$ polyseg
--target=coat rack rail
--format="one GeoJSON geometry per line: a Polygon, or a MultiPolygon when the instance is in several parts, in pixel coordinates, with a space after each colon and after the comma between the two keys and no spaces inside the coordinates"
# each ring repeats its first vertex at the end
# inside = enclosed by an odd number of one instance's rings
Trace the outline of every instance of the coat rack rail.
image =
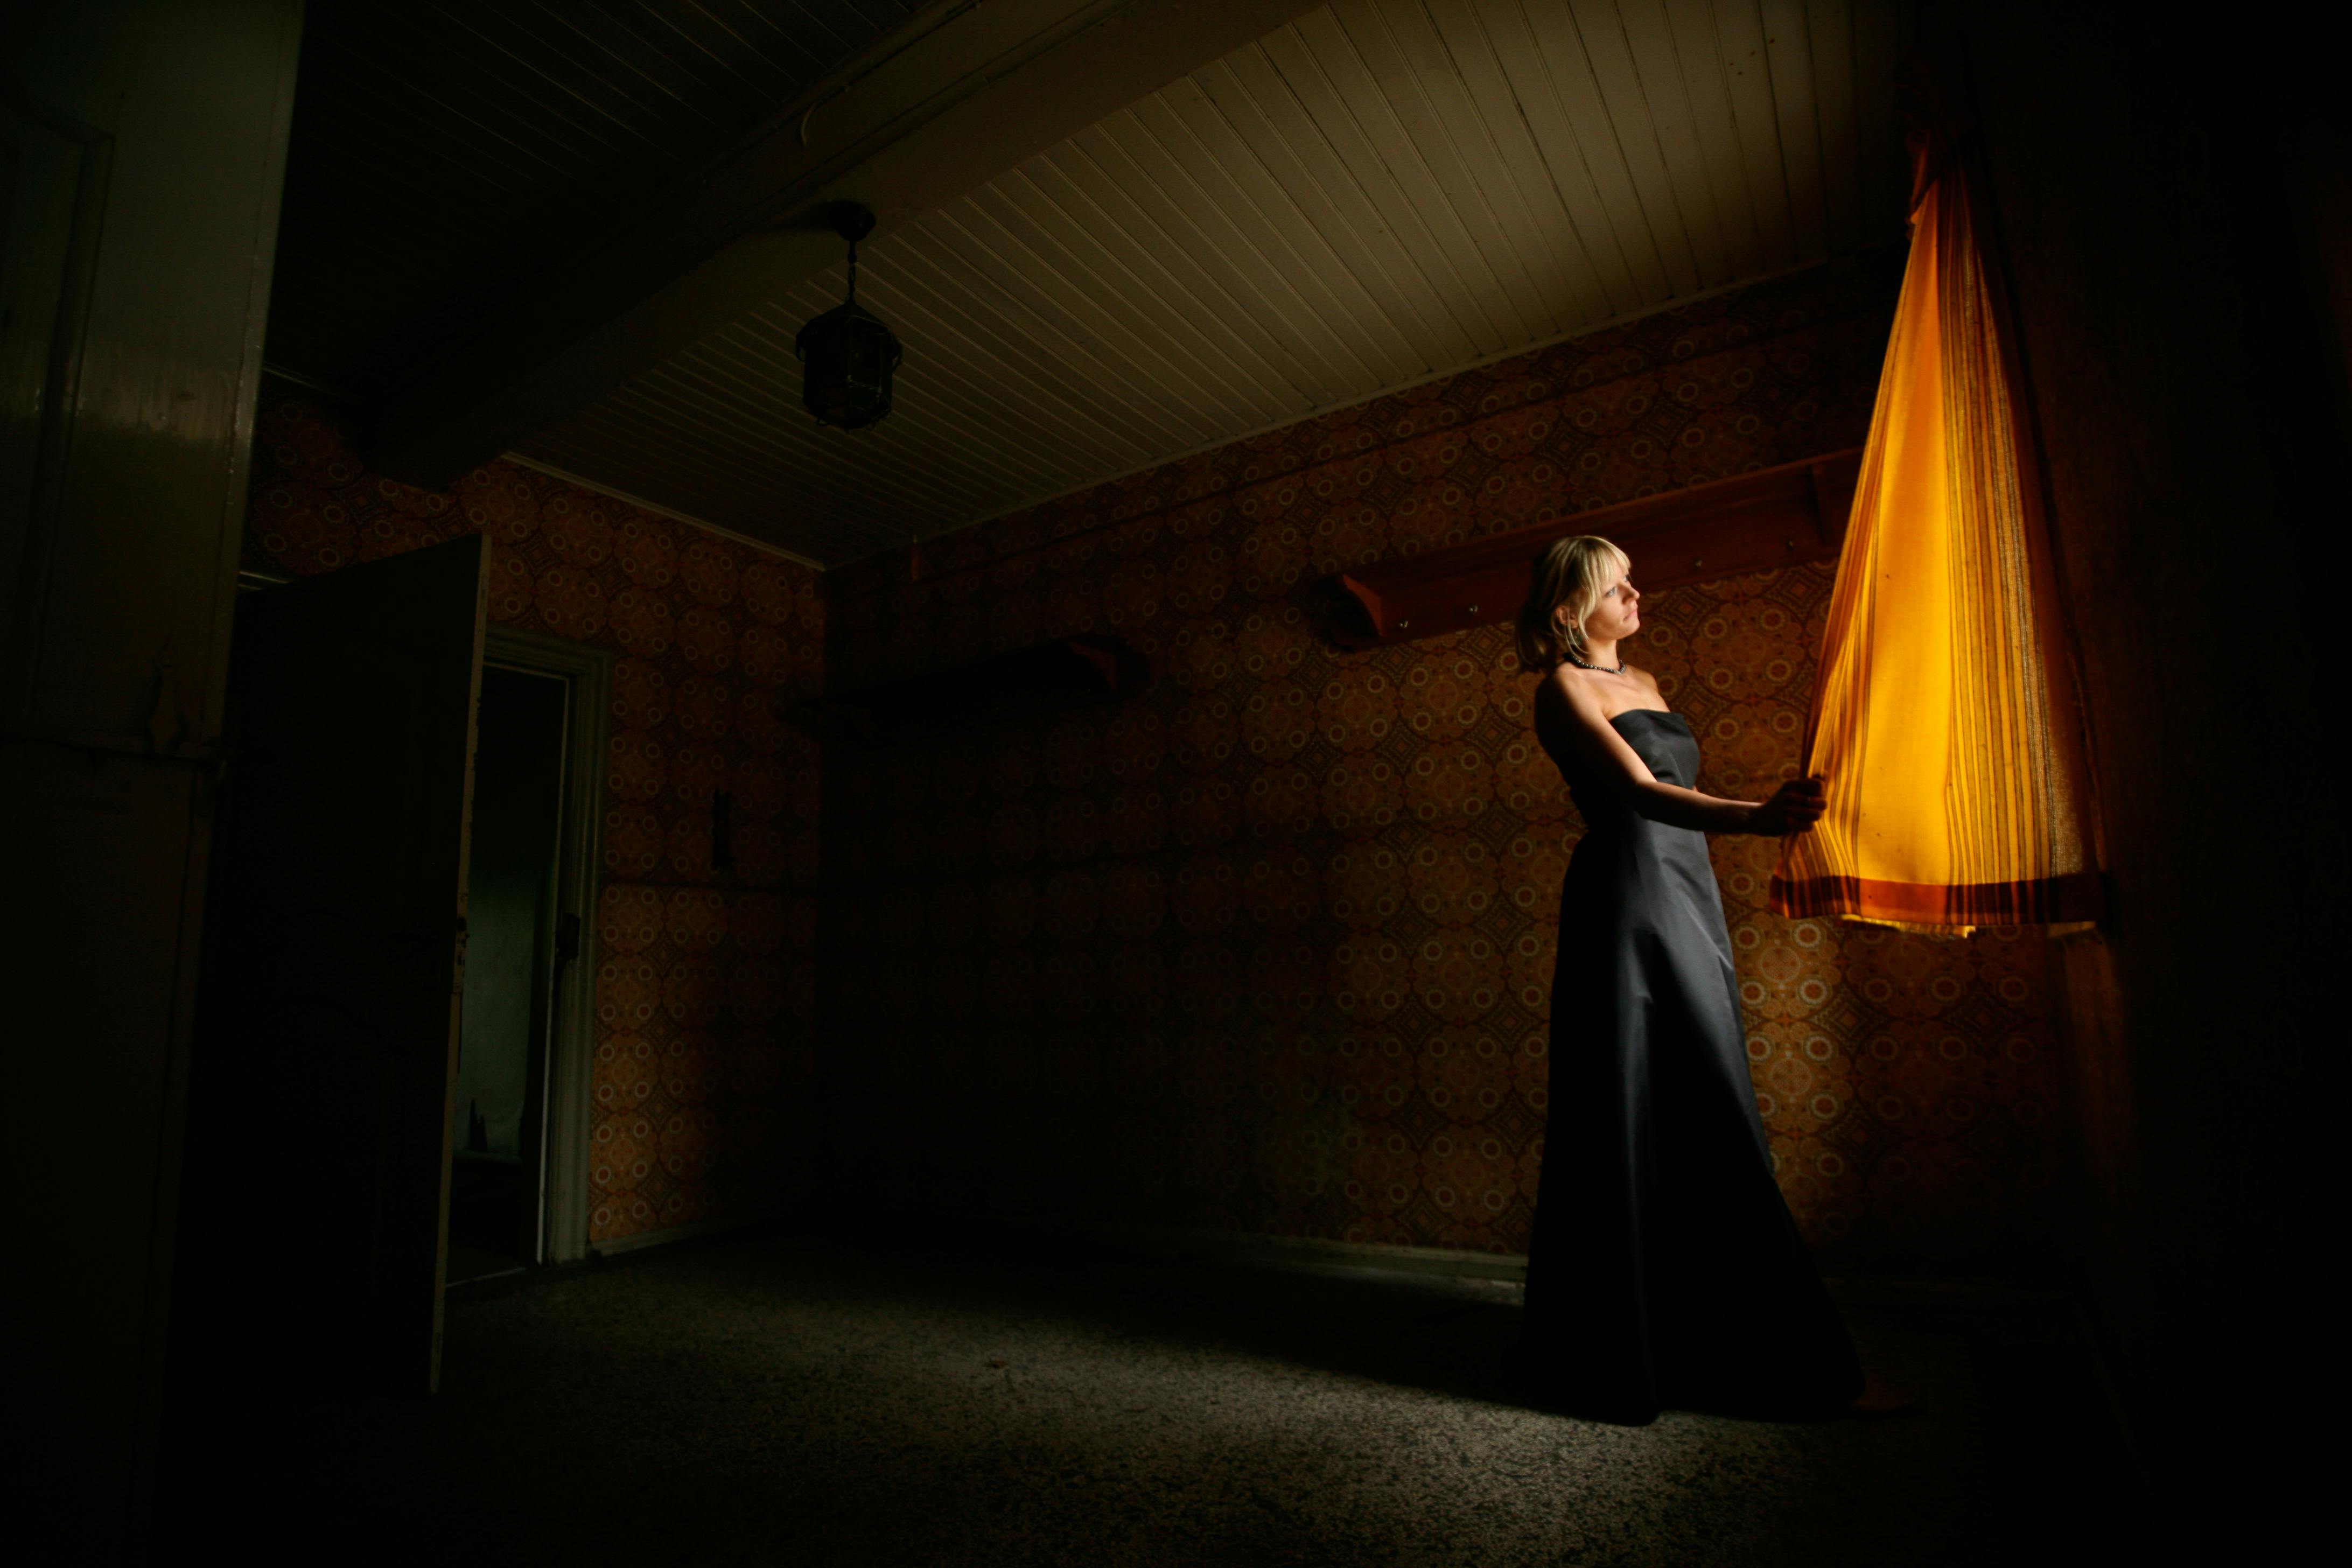
{"type": "Polygon", "coordinates": [[[1595,532],[1613,540],[1633,558],[1633,582],[1648,591],[1832,558],[1840,549],[1860,468],[1860,447],[1591,510],[1337,574],[1343,622],[1332,635],[1343,647],[1368,648],[1440,636],[1513,617],[1528,590],[1530,562],[1553,539],[1595,532]]]}

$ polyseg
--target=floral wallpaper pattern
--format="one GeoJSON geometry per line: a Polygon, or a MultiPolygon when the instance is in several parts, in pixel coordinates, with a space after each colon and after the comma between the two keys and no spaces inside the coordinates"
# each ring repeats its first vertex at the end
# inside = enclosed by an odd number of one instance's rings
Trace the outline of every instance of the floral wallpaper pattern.
{"type": "MultiPolygon", "coordinates": [[[[1318,633],[1317,582],[1344,567],[1861,443],[1892,309],[1885,293],[1824,270],[1708,300],[1276,431],[827,575],[829,673],[836,694],[1082,630],[1121,635],[1153,660],[1153,683],[1136,698],[1090,710],[828,749],[824,1084],[837,1190],[828,1207],[881,1237],[982,1213],[1174,1225],[1501,1252],[1524,1250],[1548,1107],[1546,1026],[1559,880],[1581,826],[1529,731],[1528,691],[1501,626],[1370,653],[1341,652],[1318,633]]],[[[1718,838],[1714,847],[1739,961],[1756,1083],[1784,1189],[1812,1241],[1898,1261],[1977,1260],[2037,1243],[2058,1149],[2052,955],[2040,937],[1994,931],[1958,942],[1768,914],[1769,842],[1718,838]]],[[[1831,569],[1822,565],[1657,593],[1634,657],[1701,736],[1707,789],[1753,797],[1794,771],[1831,569]]]]}
{"type": "MultiPolygon", "coordinates": [[[[1713,300],[1305,422],[824,575],[504,462],[430,494],[366,473],[336,416],[290,385],[268,385],[257,440],[248,560],[309,575],[478,530],[495,541],[492,615],[616,652],[599,908],[593,1238],[770,1211],[891,1241],[983,1214],[1164,1224],[1507,1252],[1524,1248],[1548,1103],[1546,1025],[1559,880],[1581,826],[1528,731],[1528,690],[1503,627],[1356,654],[1322,637],[1318,583],[1343,567],[1857,444],[1864,434],[1891,300],[1822,270],[1713,300]],[[822,749],[782,718],[792,706],[1085,629],[1123,636],[1153,660],[1150,687],[1115,706],[822,749]],[[736,869],[711,871],[709,811],[717,792],[732,795],[736,869]]],[[[1714,846],[1741,972],[1755,1079],[1785,1192],[1815,1244],[1896,1263],[1971,1264],[2042,1244],[2059,1144],[2053,955],[2039,936],[1991,931],[1960,942],[1768,914],[1769,843],[1721,838],[1714,846]]],[[[1635,651],[1701,735],[1709,789],[1752,795],[1793,771],[1831,570],[1823,565],[1656,593],[1635,651]]]]}
{"type": "Polygon", "coordinates": [[[789,1187],[811,1123],[820,763],[815,745],[778,718],[783,703],[821,689],[825,625],[819,573],[501,460],[472,471],[446,494],[420,490],[365,471],[342,421],[294,386],[267,382],[257,425],[247,561],[310,576],[478,531],[493,538],[492,619],[611,648],[616,653],[598,908],[597,1004],[591,1158],[591,1241],[772,1207],[789,1187]],[[733,869],[715,873],[710,863],[714,796],[730,795],[733,869]]]}

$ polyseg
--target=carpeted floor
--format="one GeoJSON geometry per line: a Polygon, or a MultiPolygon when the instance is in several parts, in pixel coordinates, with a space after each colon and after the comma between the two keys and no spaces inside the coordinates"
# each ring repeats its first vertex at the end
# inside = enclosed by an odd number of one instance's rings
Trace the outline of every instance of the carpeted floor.
{"type": "Polygon", "coordinates": [[[892,1260],[772,1238],[679,1249],[452,1300],[440,1398],[321,1406],[289,1423],[173,1460],[191,1483],[174,1542],[266,1561],[363,1561],[400,1554],[451,1563],[1239,1564],[1951,1564],[2107,1559],[2118,1547],[2114,1446],[2057,1300],[2013,1292],[1849,1288],[1843,1296],[1869,1363],[1922,1401],[1903,1419],[1782,1425],[1674,1412],[1647,1429],[1612,1428],[1517,1404],[1507,1371],[1517,1308],[1510,1288],[1383,1276],[1308,1277],[1119,1256],[892,1260]]]}

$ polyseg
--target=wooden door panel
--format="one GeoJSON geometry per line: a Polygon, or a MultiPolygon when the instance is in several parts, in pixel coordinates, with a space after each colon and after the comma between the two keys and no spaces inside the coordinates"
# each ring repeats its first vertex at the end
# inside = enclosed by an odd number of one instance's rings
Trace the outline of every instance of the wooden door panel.
{"type": "Polygon", "coordinates": [[[455,1033],[462,975],[467,826],[486,601],[488,542],[471,537],[251,596],[239,605],[227,711],[229,764],[221,800],[190,1119],[189,1193],[182,1276],[190,1287],[173,1353],[190,1373],[342,1392],[426,1391],[437,1378],[455,1033]]]}

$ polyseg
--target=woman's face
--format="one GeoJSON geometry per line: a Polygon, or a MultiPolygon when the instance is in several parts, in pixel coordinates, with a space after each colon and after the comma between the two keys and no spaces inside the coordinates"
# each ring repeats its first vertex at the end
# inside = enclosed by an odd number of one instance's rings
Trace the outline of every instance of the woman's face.
{"type": "Polygon", "coordinates": [[[1591,642],[1612,643],[1634,633],[1640,629],[1639,602],[1641,595],[1632,585],[1629,574],[1621,574],[1584,620],[1583,628],[1586,638],[1591,642]]]}

